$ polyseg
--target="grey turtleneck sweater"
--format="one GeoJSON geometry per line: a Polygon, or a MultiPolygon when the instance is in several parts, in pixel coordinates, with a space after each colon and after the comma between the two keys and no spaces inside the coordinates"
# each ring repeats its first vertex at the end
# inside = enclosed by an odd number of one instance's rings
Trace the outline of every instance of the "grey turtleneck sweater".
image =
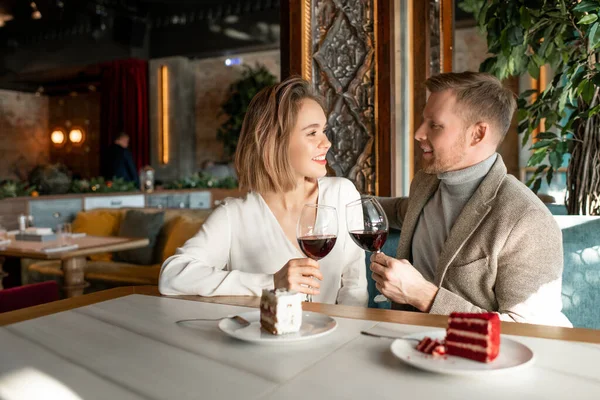
{"type": "Polygon", "coordinates": [[[438,189],[426,204],[420,216],[413,236],[412,245],[413,265],[428,281],[433,282],[437,263],[444,244],[456,220],[466,204],[472,196],[495,162],[497,157],[496,153],[487,159],[475,165],[462,170],[437,174],[440,181],[438,189]]]}

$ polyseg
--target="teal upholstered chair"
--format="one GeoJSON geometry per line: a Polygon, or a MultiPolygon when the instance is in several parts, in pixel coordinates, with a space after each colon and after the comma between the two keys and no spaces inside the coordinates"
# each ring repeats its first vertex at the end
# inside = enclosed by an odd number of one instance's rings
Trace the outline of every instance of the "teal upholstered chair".
{"type": "MultiPolygon", "coordinates": [[[[559,215],[555,217],[563,233],[564,265],[562,288],[563,312],[576,327],[600,329],[600,217],[578,216],[565,216],[559,215]]],[[[543,236],[539,239],[543,240],[543,236]]]]}
{"type": "MultiPolygon", "coordinates": [[[[375,296],[379,294],[375,286],[375,282],[372,278],[370,269],[369,269],[371,253],[370,252],[366,252],[367,281],[368,285],[369,301],[368,308],[384,308],[388,309],[392,306],[390,302],[380,303],[375,303],[373,300],[375,296]]],[[[389,256],[395,257],[399,241],[400,235],[400,231],[398,230],[390,229],[388,237],[382,249],[383,253],[389,256]]]]}
{"type": "MultiPolygon", "coordinates": [[[[564,265],[562,294],[563,302],[563,311],[575,327],[600,329],[600,217],[554,215],[563,233],[564,265]]],[[[370,253],[367,253],[366,260],[369,297],[369,308],[389,308],[391,303],[374,303],[373,298],[378,294],[369,269],[370,253]]],[[[384,253],[391,256],[395,256],[399,238],[399,231],[391,231],[383,249],[384,253]]],[[[551,210],[563,214],[564,205],[551,210]]],[[[542,234],[539,240],[543,240],[542,234]]]]}

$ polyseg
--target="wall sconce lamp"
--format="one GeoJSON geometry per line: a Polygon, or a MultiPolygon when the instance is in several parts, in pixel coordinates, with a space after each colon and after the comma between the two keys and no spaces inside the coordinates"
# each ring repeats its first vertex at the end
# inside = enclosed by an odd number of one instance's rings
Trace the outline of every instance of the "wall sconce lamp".
{"type": "Polygon", "coordinates": [[[59,147],[63,146],[66,142],[67,137],[65,133],[62,129],[58,128],[55,128],[51,133],[50,137],[51,141],[55,146],[59,147]]]}
{"type": "Polygon", "coordinates": [[[82,144],[84,142],[85,138],[85,134],[82,128],[73,128],[69,133],[69,141],[75,145],[78,146],[82,144]]]}
{"type": "Polygon", "coordinates": [[[61,128],[56,128],[51,132],[50,137],[51,142],[57,147],[61,147],[66,144],[67,140],[71,142],[74,146],[79,146],[84,143],[85,139],[85,132],[82,128],[78,127],[73,127],[69,132],[68,136],[65,130],[61,128]]]}
{"type": "Polygon", "coordinates": [[[165,165],[169,163],[169,138],[170,134],[169,117],[169,78],[167,66],[163,65],[159,69],[158,79],[159,101],[159,158],[160,164],[165,165]]]}

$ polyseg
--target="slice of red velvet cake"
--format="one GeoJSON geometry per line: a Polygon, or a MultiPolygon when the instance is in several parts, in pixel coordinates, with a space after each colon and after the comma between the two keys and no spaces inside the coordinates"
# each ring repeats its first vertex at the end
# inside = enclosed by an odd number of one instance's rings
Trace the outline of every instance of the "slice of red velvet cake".
{"type": "Polygon", "coordinates": [[[498,356],[500,345],[500,320],[497,313],[450,313],[445,343],[447,354],[463,357],[482,362],[491,362],[498,356]]]}
{"type": "Polygon", "coordinates": [[[444,343],[437,340],[432,339],[429,337],[424,337],[417,346],[417,350],[421,352],[435,356],[442,356],[446,354],[444,343]]]}

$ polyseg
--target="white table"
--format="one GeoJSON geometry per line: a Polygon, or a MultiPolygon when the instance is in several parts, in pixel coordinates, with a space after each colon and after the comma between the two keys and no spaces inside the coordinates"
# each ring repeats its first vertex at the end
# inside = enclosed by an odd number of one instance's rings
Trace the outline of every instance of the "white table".
{"type": "Polygon", "coordinates": [[[529,346],[537,357],[534,365],[525,369],[478,379],[437,375],[409,367],[393,356],[389,349],[392,340],[361,336],[361,330],[399,335],[433,329],[429,327],[335,317],[340,326],[331,334],[315,340],[279,346],[265,346],[246,343],[229,338],[218,330],[216,322],[195,322],[182,327],[174,322],[186,318],[215,318],[249,311],[244,307],[134,294],[0,327],[0,396],[15,381],[7,378],[27,369],[29,386],[42,376],[50,377],[82,399],[350,399],[358,398],[397,399],[600,399],[600,345],[520,336],[510,337],[529,346]]]}

